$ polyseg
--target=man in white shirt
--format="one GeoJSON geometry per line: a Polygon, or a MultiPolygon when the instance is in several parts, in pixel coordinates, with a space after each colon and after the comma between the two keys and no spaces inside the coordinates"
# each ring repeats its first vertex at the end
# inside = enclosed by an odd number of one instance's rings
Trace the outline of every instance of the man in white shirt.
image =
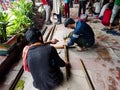
{"type": "Polygon", "coordinates": [[[95,10],[94,14],[97,15],[99,15],[101,9],[100,2],[97,0],[95,0],[95,2],[93,6],[95,10]]]}

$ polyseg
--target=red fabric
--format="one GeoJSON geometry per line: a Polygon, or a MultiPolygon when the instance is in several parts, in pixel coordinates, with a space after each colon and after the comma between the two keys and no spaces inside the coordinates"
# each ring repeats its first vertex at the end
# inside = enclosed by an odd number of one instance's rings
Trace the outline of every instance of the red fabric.
{"type": "Polygon", "coordinates": [[[112,14],[112,10],[108,9],[107,8],[104,12],[104,14],[102,20],[102,24],[106,26],[109,26],[110,22],[111,14],[112,14]]]}
{"type": "Polygon", "coordinates": [[[78,3],[78,0],[75,0],[75,3],[78,3]]]}
{"type": "Polygon", "coordinates": [[[69,3],[65,3],[64,8],[65,17],[69,17],[70,12],[69,7],[69,3]]]}
{"type": "Polygon", "coordinates": [[[27,63],[27,56],[28,50],[30,46],[25,46],[23,50],[22,56],[23,62],[24,71],[26,71],[30,72],[30,70],[27,63]]]}
{"type": "Polygon", "coordinates": [[[42,0],[40,1],[44,4],[42,5],[47,5],[48,4],[46,0],[42,0]]]}

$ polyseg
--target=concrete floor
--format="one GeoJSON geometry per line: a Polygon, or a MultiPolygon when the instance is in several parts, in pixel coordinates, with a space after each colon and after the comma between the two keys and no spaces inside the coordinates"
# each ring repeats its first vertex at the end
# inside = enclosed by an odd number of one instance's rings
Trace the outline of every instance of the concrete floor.
{"type": "MultiPolygon", "coordinates": [[[[103,31],[101,31],[102,27],[103,29],[104,27],[99,20],[95,19],[94,20],[91,16],[89,22],[86,22],[93,28],[95,35],[96,39],[96,43],[94,47],[88,49],[88,51],[80,52],[75,49],[77,48],[69,49],[70,62],[72,66],[72,77],[71,81],[67,82],[65,80],[64,84],[56,89],[54,90],[90,90],[88,83],[85,76],[84,75],[83,71],[81,69],[80,63],[80,59],[83,60],[84,63],[88,71],[93,84],[95,88],[95,90],[120,90],[120,49],[116,50],[111,48],[105,48],[111,46],[113,47],[119,45],[120,47],[120,40],[119,36],[115,36],[110,34],[107,34],[103,31]],[[106,37],[102,41],[98,38],[99,36],[106,37]],[[119,43],[113,43],[113,39],[117,41],[119,43]],[[96,22],[98,23],[95,23],[96,22]]],[[[64,37],[71,31],[73,30],[69,29],[66,29],[63,24],[56,26],[56,30],[54,35],[53,38],[55,38],[59,40],[59,42],[55,45],[62,45],[64,41],[63,40],[64,37]]],[[[35,90],[37,89],[33,89],[32,83],[31,83],[32,79],[27,72],[27,76],[24,76],[23,74],[24,79],[26,82],[24,90],[35,90]],[[28,81],[25,80],[26,77],[28,81]],[[30,84],[28,84],[29,82],[30,84]]],[[[77,16],[74,16],[78,14],[77,13],[75,10],[78,8],[71,8],[72,12],[73,18],[77,16]]],[[[60,55],[61,56],[64,60],[64,55],[60,55]]],[[[63,72],[66,70],[62,69],[63,72]]],[[[61,52],[62,54],[64,53],[62,52],[61,52]]],[[[59,50],[58,51],[59,53],[59,50]]]]}

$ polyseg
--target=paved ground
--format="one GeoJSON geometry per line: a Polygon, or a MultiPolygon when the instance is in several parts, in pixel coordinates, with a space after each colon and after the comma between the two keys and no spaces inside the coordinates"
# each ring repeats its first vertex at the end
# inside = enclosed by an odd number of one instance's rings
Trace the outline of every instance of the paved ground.
{"type": "MultiPolygon", "coordinates": [[[[72,65],[72,77],[71,81],[67,82],[66,82],[61,86],[56,89],[57,90],[88,90],[90,89],[88,83],[84,74],[81,69],[80,63],[80,59],[83,60],[84,63],[87,69],[92,80],[92,82],[95,88],[95,90],[120,90],[120,47],[118,48],[116,48],[116,46],[120,46],[120,40],[119,36],[108,34],[104,31],[100,30],[104,28],[104,27],[98,19],[93,19],[93,17],[89,17],[89,21],[87,23],[93,28],[95,35],[96,39],[96,43],[94,47],[90,48],[88,51],[82,52],[77,51],[76,48],[70,49],[69,51],[70,61],[72,65]],[[118,42],[115,42],[116,41],[118,42]]],[[[53,38],[57,38],[60,42],[56,44],[60,46],[63,42],[63,37],[64,37],[72,30],[64,28],[63,24],[56,26],[56,30],[53,38]]],[[[74,8],[71,9],[71,18],[72,16],[75,20],[77,16],[77,5],[75,5],[74,8]]],[[[32,84],[30,79],[29,79],[30,81],[28,82],[28,81],[26,82],[24,90],[28,90],[28,88],[31,90],[33,90],[32,84]],[[28,83],[29,83],[31,84],[29,85],[28,83]],[[32,87],[29,87],[30,86],[32,87]]],[[[27,77],[25,74],[24,78],[28,77],[29,76],[27,72],[27,77]]],[[[60,55],[61,56],[64,60],[64,55],[60,55]]],[[[66,70],[62,69],[64,73],[64,71],[66,70]]],[[[115,30],[117,30],[116,28],[115,30]]],[[[55,23],[55,20],[54,21],[55,23]]]]}

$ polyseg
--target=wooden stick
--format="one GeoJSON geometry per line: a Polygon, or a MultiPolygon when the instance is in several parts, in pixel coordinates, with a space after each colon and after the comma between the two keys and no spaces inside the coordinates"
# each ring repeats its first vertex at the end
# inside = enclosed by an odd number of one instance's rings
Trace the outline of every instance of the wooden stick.
{"type": "MultiPolygon", "coordinates": [[[[57,49],[64,49],[64,46],[62,45],[52,45],[57,49]]],[[[70,46],[67,48],[75,48],[75,46],[70,46]]]]}
{"type": "Polygon", "coordinates": [[[48,41],[52,40],[55,29],[56,25],[54,25],[51,31],[47,40],[48,41]]]}
{"type": "Polygon", "coordinates": [[[94,86],[90,77],[84,64],[82,60],[80,58],[80,64],[85,76],[87,81],[90,88],[90,90],[95,90],[94,86]]]}
{"type": "Polygon", "coordinates": [[[68,50],[68,48],[65,44],[64,46],[65,58],[66,62],[69,62],[68,50]]]}
{"type": "MultiPolygon", "coordinates": [[[[65,58],[66,63],[70,63],[69,60],[68,48],[65,44],[64,46],[65,58]]],[[[66,77],[68,81],[69,79],[71,75],[70,67],[71,69],[70,65],[68,66],[66,66],[66,77]]]]}
{"type": "Polygon", "coordinates": [[[50,34],[53,27],[54,26],[52,26],[49,31],[44,40],[46,43],[47,39],[48,41],[49,35],[50,34]]]}
{"type": "Polygon", "coordinates": [[[18,82],[24,71],[23,66],[22,66],[19,71],[17,75],[13,81],[14,82],[10,85],[9,90],[14,90],[15,87],[18,82]]]}
{"type": "Polygon", "coordinates": [[[41,34],[44,35],[47,29],[47,26],[46,26],[41,30],[41,34]]]}

